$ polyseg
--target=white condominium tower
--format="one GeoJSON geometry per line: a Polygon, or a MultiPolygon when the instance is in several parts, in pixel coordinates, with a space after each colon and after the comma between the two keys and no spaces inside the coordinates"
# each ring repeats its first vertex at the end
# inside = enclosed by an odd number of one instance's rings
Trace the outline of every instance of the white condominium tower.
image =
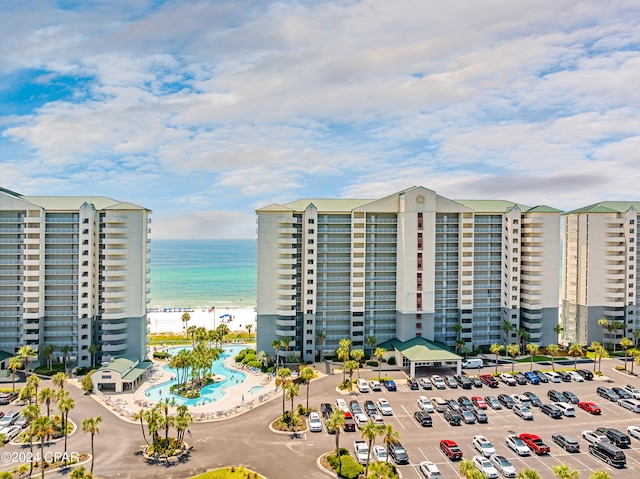
{"type": "Polygon", "coordinates": [[[623,336],[633,338],[634,331],[640,329],[639,312],[637,306],[637,298],[640,293],[637,269],[640,265],[637,257],[638,239],[637,231],[639,202],[623,201],[605,201],[572,211],[564,214],[563,268],[561,316],[564,328],[563,339],[566,343],[577,342],[585,346],[594,341],[602,342],[604,333],[605,342],[617,344],[623,336]],[[606,318],[609,329],[598,324],[601,318],[606,318]]]}
{"type": "Polygon", "coordinates": [[[525,331],[529,341],[544,345],[558,341],[554,329],[558,324],[560,244],[560,211],[546,206],[530,207],[507,201],[464,201],[447,199],[424,187],[413,187],[380,199],[302,199],[282,205],[274,204],[257,210],[258,238],[257,328],[258,350],[273,351],[272,341],[286,339],[280,354],[294,354],[311,361],[319,350],[332,354],[342,338],[351,339],[354,348],[369,349],[366,338],[374,336],[378,344],[393,337],[403,341],[419,336],[455,347],[458,334],[469,349],[488,346],[495,342],[504,343],[503,325],[505,321],[514,325],[507,342],[519,342],[518,329],[525,331]]]}
{"type": "Polygon", "coordinates": [[[54,345],[54,361],[66,355],[72,365],[90,366],[93,358],[97,361],[113,356],[127,354],[142,359],[146,356],[146,313],[148,286],[148,254],[149,210],[139,206],[105,197],[75,197],[25,196],[0,187],[0,350],[12,355],[22,346],[27,345],[40,352],[40,363],[44,345],[54,345]],[[93,345],[100,349],[92,358],[93,345]]]}

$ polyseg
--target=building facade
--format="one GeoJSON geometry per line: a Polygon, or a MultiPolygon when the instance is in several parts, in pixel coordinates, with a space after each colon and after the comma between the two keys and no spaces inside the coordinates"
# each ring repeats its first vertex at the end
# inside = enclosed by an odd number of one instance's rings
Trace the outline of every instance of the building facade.
{"type": "Polygon", "coordinates": [[[640,284],[637,278],[637,269],[640,265],[637,258],[638,238],[637,231],[639,202],[607,201],[564,213],[563,268],[561,315],[563,327],[563,341],[567,343],[577,342],[585,346],[594,341],[602,342],[604,334],[605,342],[618,344],[623,336],[633,338],[634,331],[640,328],[636,299],[640,293],[640,284]],[[603,317],[612,325],[618,323],[621,328],[608,330],[597,323],[603,317]]]}
{"type": "Polygon", "coordinates": [[[437,341],[454,348],[459,337],[470,349],[505,341],[502,326],[505,320],[514,324],[509,343],[518,342],[517,329],[525,331],[530,341],[543,345],[557,341],[554,329],[558,323],[560,244],[560,210],[542,206],[533,208],[507,201],[454,201],[423,187],[413,187],[380,199],[302,199],[283,205],[274,204],[257,210],[258,237],[257,332],[258,350],[273,351],[272,341],[286,339],[281,355],[294,354],[311,361],[319,350],[332,355],[341,339],[350,338],[354,348],[368,349],[367,337],[374,336],[377,344],[393,338],[405,341],[418,336],[437,341]]]}
{"type": "Polygon", "coordinates": [[[61,360],[65,354],[71,365],[90,366],[93,358],[98,362],[114,356],[126,354],[142,359],[146,356],[148,274],[149,210],[139,206],[105,197],[66,197],[24,196],[0,187],[0,350],[13,354],[22,346],[27,345],[40,352],[40,362],[44,345],[54,345],[53,361],[61,360]]]}

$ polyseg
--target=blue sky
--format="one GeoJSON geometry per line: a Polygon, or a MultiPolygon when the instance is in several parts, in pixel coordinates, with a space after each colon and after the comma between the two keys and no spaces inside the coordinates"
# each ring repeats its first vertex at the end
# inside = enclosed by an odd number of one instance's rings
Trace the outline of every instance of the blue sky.
{"type": "Polygon", "coordinates": [[[152,208],[154,238],[251,238],[255,236],[255,209],[275,202],[282,203],[302,197],[377,197],[419,184],[450,198],[507,199],[531,205],[544,204],[566,210],[603,200],[621,199],[638,200],[640,153],[640,4],[635,0],[599,2],[543,0],[524,2],[501,0],[443,2],[431,0],[369,1],[158,1],[124,0],[98,1],[4,0],[0,17],[0,186],[25,194],[81,195],[101,194],[152,208]]]}

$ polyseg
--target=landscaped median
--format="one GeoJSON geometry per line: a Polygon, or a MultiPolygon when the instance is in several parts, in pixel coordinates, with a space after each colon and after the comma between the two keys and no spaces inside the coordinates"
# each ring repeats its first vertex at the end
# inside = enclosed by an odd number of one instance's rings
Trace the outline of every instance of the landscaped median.
{"type": "Polygon", "coordinates": [[[224,468],[213,470],[197,476],[193,476],[191,479],[265,479],[265,477],[254,471],[247,469],[243,466],[229,466],[224,468]]]}
{"type": "MultiPolygon", "coordinates": [[[[348,479],[357,479],[364,476],[365,467],[357,461],[346,448],[339,448],[339,457],[336,455],[335,450],[321,456],[318,460],[318,466],[339,478],[348,479]]],[[[371,458],[369,465],[369,477],[374,478],[397,479],[399,475],[394,464],[390,462],[377,462],[371,458]]]]}

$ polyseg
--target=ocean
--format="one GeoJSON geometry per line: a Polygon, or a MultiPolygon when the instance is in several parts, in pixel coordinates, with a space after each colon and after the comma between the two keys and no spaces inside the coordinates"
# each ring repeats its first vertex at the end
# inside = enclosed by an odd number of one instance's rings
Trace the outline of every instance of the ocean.
{"type": "Polygon", "coordinates": [[[256,303],[257,246],[255,240],[168,240],[152,239],[150,246],[150,271],[151,301],[148,307],[255,307],[256,303]]]}

